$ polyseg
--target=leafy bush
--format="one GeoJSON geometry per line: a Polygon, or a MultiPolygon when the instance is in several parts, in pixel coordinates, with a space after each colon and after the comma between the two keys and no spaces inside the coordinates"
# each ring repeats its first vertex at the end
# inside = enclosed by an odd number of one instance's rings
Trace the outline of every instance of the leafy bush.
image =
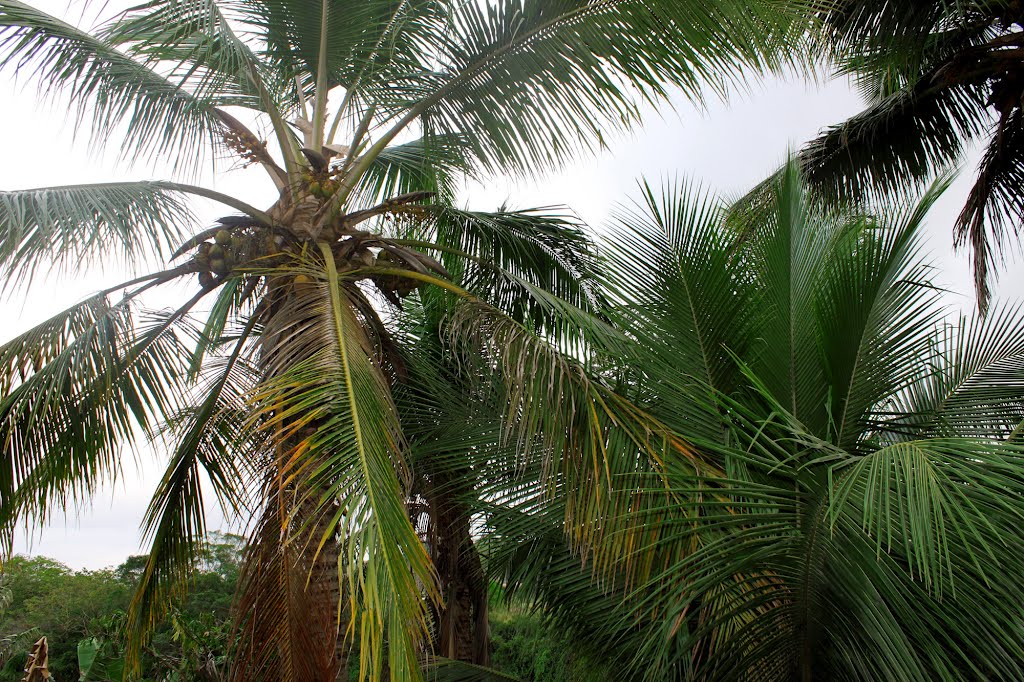
{"type": "MultiPolygon", "coordinates": [[[[27,653],[23,633],[30,632],[33,639],[45,635],[49,644],[49,669],[58,682],[81,680],[96,682],[121,678],[125,639],[125,614],[144,565],[145,557],[132,556],[115,569],[76,571],[50,558],[15,556],[5,563],[2,584],[8,607],[0,613],[0,640],[13,644],[0,652],[0,682],[19,682],[27,653]]],[[[236,536],[212,534],[189,597],[175,608],[156,631],[143,662],[144,676],[139,682],[172,680],[176,682],[219,680],[227,652],[230,612],[244,541],[236,536]]]]}
{"type": "Polygon", "coordinates": [[[600,682],[615,679],[606,671],[598,670],[580,648],[579,643],[571,641],[567,633],[560,630],[537,613],[523,607],[494,605],[490,612],[490,622],[492,646],[492,667],[525,682],[600,682]]]}

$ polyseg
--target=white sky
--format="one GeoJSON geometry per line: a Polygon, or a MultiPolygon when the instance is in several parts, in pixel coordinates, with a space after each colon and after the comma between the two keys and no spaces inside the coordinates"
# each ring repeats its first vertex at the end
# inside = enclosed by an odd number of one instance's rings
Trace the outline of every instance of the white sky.
{"type": "MultiPolygon", "coordinates": [[[[512,181],[501,177],[467,185],[462,201],[473,208],[492,209],[504,202],[517,209],[565,203],[599,232],[611,206],[635,195],[636,180],[643,175],[653,182],[678,176],[697,179],[722,194],[736,196],[774,170],[790,150],[812,137],[821,129],[859,111],[859,100],[842,81],[818,87],[793,78],[753,85],[751,93],[735,96],[729,104],[711,102],[703,113],[681,100],[677,112],[651,113],[644,129],[612,142],[603,154],[571,165],[562,172],[533,181],[512,181]]],[[[101,158],[88,154],[84,132],[76,142],[72,122],[64,112],[38,102],[34,83],[15,83],[9,72],[0,74],[0,190],[127,179],[167,179],[170,171],[141,165],[127,169],[117,163],[116,152],[101,158]]],[[[129,458],[122,478],[96,495],[91,507],[65,518],[56,518],[31,545],[23,535],[18,541],[18,550],[50,556],[76,568],[96,568],[119,564],[127,555],[141,552],[139,524],[165,457],[154,452],[143,454],[138,468],[129,458]]],[[[0,301],[0,343],[108,284],[123,279],[115,266],[82,280],[48,282],[0,301]]],[[[974,303],[970,271],[965,254],[953,254],[951,228],[970,185],[970,172],[965,172],[935,207],[928,220],[926,240],[938,269],[936,281],[950,290],[950,307],[970,310],[974,303]]],[[[260,207],[271,204],[274,189],[257,168],[214,176],[207,171],[200,182],[260,207]]],[[[1021,299],[1024,292],[1019,259],[1007,265],[995,290],[997,299],[1021,299]]],[[[32,3],[76,23],[76,13],[66,13],[67,0],[32,3]]],[[[232,211],[208,204],[196,207],[206,221],[232,211]]],[[[213,529],[221,523],[219,516],[210,519],[213,529]]]]}

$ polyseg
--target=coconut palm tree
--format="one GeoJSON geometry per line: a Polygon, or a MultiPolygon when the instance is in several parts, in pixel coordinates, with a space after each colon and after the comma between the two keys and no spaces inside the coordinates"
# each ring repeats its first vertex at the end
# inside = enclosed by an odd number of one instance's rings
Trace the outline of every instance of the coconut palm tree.
{"type": "Polygon", "coordinates": [[[601,146],[604,134],[636,124],[642,101],[659,102],[674,87],[693,97],[726,86],[742,66],[772,68],[780,51],[803,33],[799,18],[768,3],[600,0],[466,2],[451,0],[154,0],[125,11],[88,32],[16,0],[0,0],[0,67],[15,70],[70,107],[96,145],[116,144],[126,163],[157,159],[175,169],[176,181],[134,181],[0,193],[0,263],[10,287],[29,286],[44,269],[78,273],[105,259],[120,258],[140,275],[104,290],[2,345],[0,523],[5,529],[86,499],[117,472],[124,448],[154,437],[171,456],[143,523],[151,552],[128,618],[132,661],[168,602],[186,587],[204,534],[204,480],[228,514],[252,520],[253,533],[239,598],[234,679],[329,680],[343,668],[348,644],[358,644],[361,676],[416,680],[430,651],[470,659],[468,616],[480,622],[480,596],[466,511],[443,498],[450,490],[464,494],[468,471],[430,463],[429,405],[416,381],[435,347],[488,359],[471,371],[474,380],[493,374],[502,385],[501,439],[555,463],[545,473],[578,481],[575,512],[597,515],[600,504],[585,501],[603,476],[589,467],[616,446],[649,453],[675,440],[656,438],[662,428],[618,398],[569,351],[580,346],[561,311],[596,309],[589,279],[594,255],[572,221],[536,212],[473,213],[452,208],[459,177],[484,172],[534,173],[601,146]],[[199,163],[212,157],[262,168],[278,191],[261,208],[190,182],[199,163]],[[397,330],[402,308],[418,300],[417,288],[444,292],[442,314],[424,329],[447,345],[397,330]],[[185,280],[194,290],[171,310],[146,311],[145,294],[185,280]],[[236,211],[201,231],[189,208],[197,196],[236,211]],[[423,503],[447,537],[424,542],[415,526],[423,503]]]}
{"type": "Polygon", "coordinates": [[[508,495],[488,537],[490,566],[521,599],[534,599],[590,653],[618,671],[619,679],[878,680],[1020,679],[1024,672],[1024,621],[1016,599],[1023,547],[1019,527],[1024,518],[1024,312],[1019,305],[994,306],[987,318],[948,318],[918,242],[921,221],[944,186],[933,187],[920,202],[870,215],[828,209],[808,193],[794,161],[771,184],[764,202],[739,214],[692,185],[669,186],[661,194],[645,185],[640,203],[620,211],[611,228],[607,250],[619,325],[633,341],[621,390],[705,455],[704,473],[669,453],[653,485],[635,485],[633,503],[621,513],[633,519],[615,532],[630,552],[618,552],[615,579],[595,579],[559,533],[562,515],[554,504],[535,511],[538,497],[508,495]]]}
{"type": "Polygon", "coordinates": [[[955,244],[971,249],[980,310],[988,308],[992,273],[1011,234],[1018,234],[1024,219],[1024,199],[1019,189],[1024,178],[1024,78],[1020,56],[1024,43],[1020,31],[1024,17],[1018,2],[916,3],[876,3],[859,0],[843,0],[822,11],[822,37],[843,75],[851,75],[868,104],[863,112],[829,129],[806,147],[802,155],[808,181],[843,197],[860,197],[924,186],[937,172],[957,166],[974,141],[985,147],[971,191],[954,227],[955,244]]]}

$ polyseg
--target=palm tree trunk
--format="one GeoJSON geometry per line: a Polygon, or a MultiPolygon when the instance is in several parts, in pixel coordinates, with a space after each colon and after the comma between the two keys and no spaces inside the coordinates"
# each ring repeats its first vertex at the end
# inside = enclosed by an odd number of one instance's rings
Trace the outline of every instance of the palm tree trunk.
{"type": "Polygon", "coordinates": [[[294,586],[305,593],[298,597],[299,602],[309,604],[317,617],[306,622],[293,621],[293,637],[312,638],[320,641],[319,645],[308,643],[311,649],[318,653],[319,662],[317,666],[322,672],[324,682],[334,682],[339,678],[345,659],[344,643],[339,634],[339,610],[341,603],[341,592],[338,571],[340,545],[333,535],[318,551],[317,544],[324,533],[329,532],[328,520],[323,520],[310,531],[308,541],[301,543],[301,556],[295,569],[294,586]]]}
{"type": "Polygon", "coordinates": [[[432,557],[439,576],[443,599],[437,613],[437,649],[440,656],[488,666],[490,649],[487,603],[487,584],[479,554],[470,534],[470,519],[464,504],[459,501],[451,479],[440,476],[435,478],[431,497],[432,557]]]}
{"type": "MultiPolygon", "coordinates": [[[[236,608],[236,649],[229,678],[235,682],[298,682],[336,682],[339,668],[344,666],[344,650],[339,643],[338,612],[340,597],[337,567],[339,544],[329,540],[317,554],[318,541],[328,529],[323,519],[299,533],[302,522],[292,517],[286,501],[293,491],[287,488],[272,497],[264,512],[243,565],[236,608]]],[[[295,517],[301,517],[304,510],[300,506],[295,517]]]]}
{"type": "MultiPolygon", "coordinates": [[[[308,424],[295,434],[282,423],[278,435],[276,472],[270,472],[268,501],[240,580],[240,616],[249,620],[241,629],[240,655],[236,657],[231,679],[239,681],[266,680],[325,682],[347,679],[347,645],[340,632],[343,603],[339,570],[340,548],[333,508],[318,504],[322,494],[297,480],[289,482],[285,476],[289,454],[316,432],[317,424],[308,424]]],[[[272,284],[266,298],[269,302],[263,338],[264,350],[260,359],[262,373],[269,378],[278,375],[289,365],[288,337],[298,318],[275,314],[295,307],[288,279],[272,284]]]]}

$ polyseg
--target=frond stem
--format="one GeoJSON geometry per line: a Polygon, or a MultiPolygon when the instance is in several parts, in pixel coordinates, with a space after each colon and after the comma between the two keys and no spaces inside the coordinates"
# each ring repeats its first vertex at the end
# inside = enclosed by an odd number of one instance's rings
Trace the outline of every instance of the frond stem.
{"type": "Polygon", "coordinates": [[[325,124],[328,92],[329,88],[327,80],[327,58],[329,5],[327,0],[321,0],[321,16],[320,39],[314,101],[312,142],[314,151],[319,152],[323,145],[325,137],[324,128],[325,124]]]}
{"type": "Polygon", "coordinates": [[[161,181],[153,184],[166,189],[203,197],[234,208],[268,225],[274,225],[274,221],[267,213],[229,195],[199,186],[167,181],[161,181]]]}
{"type": "Polygon", "coordinates": [[[99,291],[98,295],[106,296],[117,291],[123,290],[140,283],[148,283],[147,288],[168,282],[178,277],[196,272],[195,266],[191,263],[187,263],[180,266],[158,272],[145,275],[126,281],[114,286],[99,291]]]}

